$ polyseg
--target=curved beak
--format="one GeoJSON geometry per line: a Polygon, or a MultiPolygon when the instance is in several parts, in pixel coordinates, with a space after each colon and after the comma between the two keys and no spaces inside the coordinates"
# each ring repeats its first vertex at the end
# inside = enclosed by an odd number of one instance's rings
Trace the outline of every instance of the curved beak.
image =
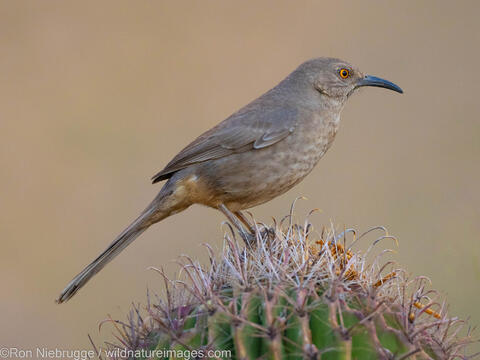
{"type": "Polygon", "coordinates": [[[403,91],[400,87],[393,83],[387,80],[378,77],[367,75],[357,83],[356,88],[364,86],[367,86],[380,87],[388,89],[395,91],[399,93],[403,93],[403,91]]]}

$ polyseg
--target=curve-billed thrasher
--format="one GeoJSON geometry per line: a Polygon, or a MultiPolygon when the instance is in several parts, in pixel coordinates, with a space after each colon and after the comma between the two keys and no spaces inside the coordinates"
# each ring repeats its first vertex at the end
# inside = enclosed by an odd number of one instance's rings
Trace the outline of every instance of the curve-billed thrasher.
{"type": "Polygon", "coordinates": [[[376,77],[365,75],[355,67],[342,60],[331,58],[317,58],[303,63],[278,85],[197,138],[170,161],[165,168],[153,177],[153,183],[167,180],[157,196],[135,221],[129,226],[89,265],[68,284],[56,301],[62,303],[69,299],[94,275],[151,225],[196,203],[218,209],[224,213],[247,242],[251,239],[252,226],[240,211],[266,202],[284,193],[303,179],[313,168],[330,146],[338,129],[341,111],[348,97],[358,88],[364,86],[382,87],[402,93],[398,86],[390,82],[376,77]]]}

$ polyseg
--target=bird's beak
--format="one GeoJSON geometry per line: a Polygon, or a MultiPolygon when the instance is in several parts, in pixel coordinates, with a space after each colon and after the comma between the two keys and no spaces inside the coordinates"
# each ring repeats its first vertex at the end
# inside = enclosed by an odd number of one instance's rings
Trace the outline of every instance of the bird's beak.
{"type": "Polygon", "coordinates": [[[360,79],[356,86],[356,88],[365,86],[369,86],[380,87],[388,89],[395,91],[399,93],[403,93],[403,91],[400,87],[393,83],[387,80],[378,77],[367,75],[364,78],[360,79]]]}

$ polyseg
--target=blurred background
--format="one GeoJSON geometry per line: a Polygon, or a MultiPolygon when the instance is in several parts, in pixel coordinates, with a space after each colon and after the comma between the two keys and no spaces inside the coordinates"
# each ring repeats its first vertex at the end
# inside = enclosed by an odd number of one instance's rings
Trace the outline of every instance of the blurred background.
{"type": "Polygon", "coordinates": [[[340,228],[353,227],[360,231],[382,224],[401,241],[395,259],[414,275],[426,274],[449,301],[451,314],[470,318],[473,325],[480,325],[480,127],[479,82],[480,44],[479,2],[473,1],[166,1],[0,1],[0,280],[3,287],[0,298],[0,346],[30,347],[91,348],[86,334],[91,334],[97,344],[112,339],[111,326],[98,331],[98,323],[108,315],[124,320],[132,302],[145,302],[147,286],[155,291],[161,289],[161,278],[147,267],[163,266],[172,274],[177,267],[173,260],[184,253],[205,259],[203,241],[221,247],[224,230],[221,213],[197,205],[156,225],[121,254],[68,303],[60,306],[53,302],[68,281],[108,245],[157,193],[161,185],[150,185],[150,178],[191,140],[273,86],[305,60],[319,56],[334,56],[350,61],[365,72],[391,80],[406,90],[404,95],[369,87],[352,97],[343,112],[341,127],[333,146],[312,173],[302,183],[278,199],[252,210],[258,220],[269,222],[286,214],[294,198],[303,195],[309,198],[296,206],[299,219],[314,207],[322,210],[311,219],[318,229],[331,221],[340,228]]]}

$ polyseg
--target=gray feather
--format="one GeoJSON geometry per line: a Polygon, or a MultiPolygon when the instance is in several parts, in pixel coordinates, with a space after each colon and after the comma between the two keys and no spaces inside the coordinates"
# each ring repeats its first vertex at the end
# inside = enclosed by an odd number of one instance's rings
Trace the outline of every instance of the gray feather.
{"type": "Polygon", "coordinates": [[[256,149],[261,149],[275,144],[294,132],[297,122],[297,109],[285,106],[273,108],[256,106],[255,102],[234,114],[215,127],[200,136],[185,148],[168,163],[166,167],[152,178],[153,183],[169,178],[175,172],[194,164],[227,156],[236,153],[256,149]]]}

